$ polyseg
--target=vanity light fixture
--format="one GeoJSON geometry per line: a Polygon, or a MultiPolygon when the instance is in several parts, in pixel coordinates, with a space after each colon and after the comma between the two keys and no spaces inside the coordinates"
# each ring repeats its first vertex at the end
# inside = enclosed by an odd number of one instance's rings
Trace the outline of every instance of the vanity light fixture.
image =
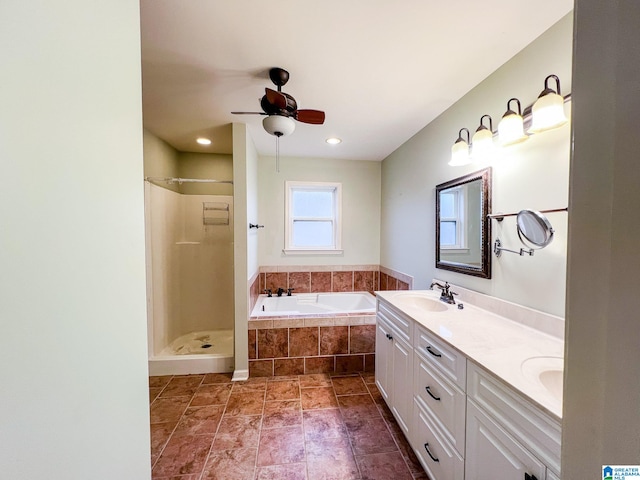
{"type": "Polygon", "coordinates": [[[490,115],[486,114],[480,118],[480,124],[472,138],[472,157],[473,161],[484,160],[492,153],[494,148],[493,139],[493,134],[492,119],[490,115]],[[489,120],[489,129],[482,123],[486,116],[489,120]]]}
{"type": "Polygon", "coordinates": [[[532,108],[532,123],[529,133],[537,133],[559,127],[568,122],[564,112],[564,99],[561,94],[559,78],[553,74],[545,77],[545,88],[540,94],[532,108]],[[549,87],[549,79],[554,79],[556,83],[556,91],[549,87]]]}
{"type": "Polygon", "coordinates": [[[201,145],[206,146],[211,145],[212,141],[209,139],[204,137],[200,137],[196,139],[196,142],[201,145]]]}
{"type": "Polygon", "coordinates": [[[466,165],[472,162],[469,154],[470,134],[469,130],[466,128],[461,128],[459,131],[459,135],[457,139],[451,149],[451,159],[448,164],[451,166],[459,166],[466,165]],[[463,139],[462,134],[463,130],[466,132],[467,140],[463,139]]]}
{"type": "Polygon", "coordinates": [[[335,137],[331,137],[326,139],[326,143],[330,144],[331,145],[336,145],[342,142],[343,141],[339,138],[335,137]]]}
{"type": "Polygon", "coordinates": [[[529,138],[524,132],[524,120],[522,115],[521,104],[517,98],[511,98],[507,103],[507,110],[503,116],[498,126],[498,133],[500,144],[503,146],[511,145],[523,142],[529,138]],[[515,101],[517,105],[517,112],[511,109],[510,104],[515,101]]]}

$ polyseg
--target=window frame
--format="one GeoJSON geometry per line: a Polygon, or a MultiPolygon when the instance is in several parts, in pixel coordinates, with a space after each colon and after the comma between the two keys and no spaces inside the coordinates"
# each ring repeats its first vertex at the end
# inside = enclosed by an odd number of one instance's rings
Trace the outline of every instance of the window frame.
{"type": "MultiPolygon", "coordinates": [[[[442,217],[442,213],[440,210],[440,225],[445,222],[455,222],[456,238],[456,243],[453,245],[442,245],[442,241],[440,238],[440,249],[452,252],[462,252],[468,250],[466,230],[466,219],[467,203],[466,186],[462,186],[448,190],[446,194],[455,194],[455,208],[457,215],[450,217],[442,217]]],[[[442,227],[440,227],[440,232],[442,232],[442,227]]]]}
{"type": "Polygon", "coordinates": [[[285,181],[285,205],[284,246],[283,253],[288,254],[342,254],[342,184],[338,182],[318,182],[296,181],[285,181]],[[333,197],[333,217],[293,217],[293,194],[297,191],[315,191],[330,192],[333,197]],[[293,240],[294,222],[297,220],[326,221],[332,221],[332,227],[333,245],[326,247],[321,247],[315,246],[311,247],[297,246],[293,244],[293,240]]]}

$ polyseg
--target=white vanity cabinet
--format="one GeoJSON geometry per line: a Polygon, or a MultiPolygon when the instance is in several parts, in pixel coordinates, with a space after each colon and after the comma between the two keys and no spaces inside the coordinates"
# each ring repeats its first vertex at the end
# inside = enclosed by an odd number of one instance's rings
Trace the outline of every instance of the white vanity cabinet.
{"type": "Polygon", "coordinates": [[[561,424],[539,409],[498,380],[470,361],[468,366],[467,407],[467,426],[465,480],[492,480],[496,478],[507,480],[552,480],[560,468],[561,424]]]}
{"type": "MultiPolygon", "coordinates": [[[[500,377],[477,364],[472,352],[477,344],[459,345],[457,338],[483,338],[481,334],[467,333],[478,317],[452,317],[453,309],[441,315],[449,315],[449,322],[435,320],[414,308],[405,311],[381,294],[378,299],[376,338],[376,384],[408,439],[410,444],[431,480],[559,480],[561,426],[557,418],[531,401],[500,377]],[[465,329],[462,333],[453,328],[465,329]]],[[[509,326],[497,323],[500,332],[509,326]]],[[[510,333],[509,342],[517,337],[510,333]]]]}
{"type": "Polygon", "coordinates": [[[464,476],[465,418],[466,396],[464,391],[466,374],[466,358],[462,355],[443,343],[421,326],[416,325],[414,335],[414,373],[413,394],[414,398],[413,421],[414,430],[409,440],[415,452],[431,478],[438,480],[462,480],[464,476]]]}
{"type": "Polygon", "coordinates": [[[412,345],[413,321],[399,312],[395,311],[383,304],[379,304],[377,314],[376,339],[376,384],[403,431],[408,437],[412,405],[412,393],[413,350],[412,345]]]}

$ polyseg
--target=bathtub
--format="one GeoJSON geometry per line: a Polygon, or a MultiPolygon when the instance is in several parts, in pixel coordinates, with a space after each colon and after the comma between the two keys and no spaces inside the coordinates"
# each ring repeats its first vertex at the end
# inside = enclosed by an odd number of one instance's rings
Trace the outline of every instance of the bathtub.
{"type": "Polygon", "coordinates": [[[227,330],[211,330],[188,333],[174,340],[157,355],[153,356],[149,359],[149,372],[150,376],[165,375],[182,375],[217,372],[215,373],[232,372],[234,368],[234,333],[232,328],[227,330]]]}
{"type": "Polygon", "coordinates": [[[261,295],[253,309],[250,317],[283,316],[311,316],[343,314],[368,314],[375,313],[376,304],[374,296],[367,292],[347,292],[343,293],[313,293],[297,294],[289,296],[284,295],[280,297],[274,296],[261,295]]]}

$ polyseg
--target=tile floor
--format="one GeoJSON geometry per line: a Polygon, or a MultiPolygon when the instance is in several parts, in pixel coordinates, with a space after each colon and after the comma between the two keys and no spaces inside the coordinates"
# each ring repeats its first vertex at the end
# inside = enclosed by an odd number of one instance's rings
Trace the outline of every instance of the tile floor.
{"type": "Polygon", "coordinates": [[[150,377],[151,447],[153,480],[399,480],[428,479],[375,386],[373,374],[357,374],[337,376],[318,374],[282,377],[252,378],[244,382],[231,382],[229,374],[150,377]]]}

